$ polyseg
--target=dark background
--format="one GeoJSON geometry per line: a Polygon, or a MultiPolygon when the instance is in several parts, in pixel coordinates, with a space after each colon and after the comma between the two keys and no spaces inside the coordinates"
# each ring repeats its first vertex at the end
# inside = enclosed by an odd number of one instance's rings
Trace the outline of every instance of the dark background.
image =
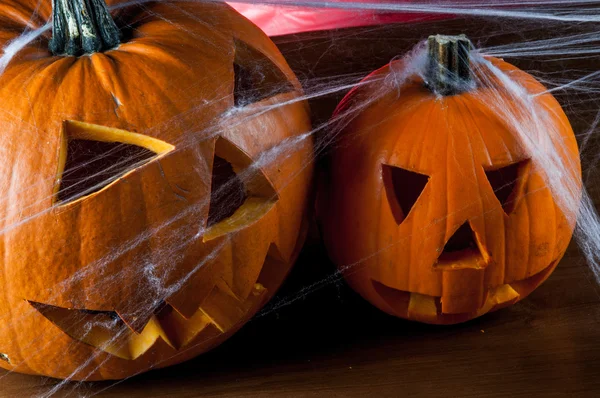
{"type": "MultiPolygon", "coordinates": [[[[288,280],[268,307],[233,337],[215,350],[184,364],[148,373],[122,382],[67,383],[56,396],[149,397],[188,397],[211,396],[244,397],[257,396],[456,397],[537,396],[600,396],[600,290],[574,243],[550,279],[525,300],[514,306],[461,325],[441,327],[424,325],[393,318],[379,311],[356,295],[335,272],[313,228],[307,244],[288,280]]],[[[450,34],[467,33],[478,47],[483,47],[592,31],[595,27],[582,24],[544,23],[480,18],[393,25],[312,33],[274,38],[309,93],[325,87],[356,82],[368,73],[407,51],[430,34],[450,34]]],[[[508,60],[544,80],[566,82],[600,69],[600,57],[577,58],[550,55],[545,57],[525,57],[508,60]]],[[[556,92],[576,131],[583,132],[590,127],[600,104],[600,95],[582,91],[556,92]]],[[[48,392],[58,381],[37,377],[3,373],[0,377],[0,397],[26,397],[48,392]]],[[[310,100],[316,127],[326,121],[345,91],[310,100]]],[[[595,183],[594,164],[589,163],[597,151],[598,144],[592,141],[583,154],[585,175],[593,197],[600,199],[595,183]]]]}

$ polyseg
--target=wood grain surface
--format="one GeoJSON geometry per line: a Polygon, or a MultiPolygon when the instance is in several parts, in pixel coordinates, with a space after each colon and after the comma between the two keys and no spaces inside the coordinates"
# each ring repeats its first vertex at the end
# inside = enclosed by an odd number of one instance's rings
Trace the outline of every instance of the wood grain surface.
{"type": "MultiPolygon", "coordinates": [[[[181,365],[151,372],[120,382],[86,383],[67,383],[53,396],[62,397],[94,396],[103,397],[431,397],[551,397],[555,396],[600,397],[600,289],[574,243],[550,279],[525,300],[514,306],[461,325],[436,327],[395,319],[376,310],[350,290],[336,273],[314,231],[294,270],[272,304],[226,343],[209,353],[181,365]]],[[[311,88],[318,82],[358,80],[367,73],[406,51],[429,34],[466,32],[480,46],[549,37],[583,31],[587,27],[564,24],[545,25],[533,23],[476,19],[355,29],[280,37],[276,41],[301,79],[311,88]]],[[[520,67],[556,81],[575,78],[600,67],[599,58],[556,60],[550,56],[508,60],[520,67]]],[[[0,397],[25,397],[43,395],[54,387],[58,381],[38,377],[1,373],[0,378],[0,397]]],[[[576,130],[581,131],[592,124],[598,108],[598,97],[579,98],[559,92],[557,96],[564,106],[576,130]]],[[[310,101],[316,124],[326,121],[345,90],[310,101]]],[[[589,173],[592,196],[600,199],[593,176],[589,173]]],[[[599,148],[595,142],[589,148],[599,148]]]]}

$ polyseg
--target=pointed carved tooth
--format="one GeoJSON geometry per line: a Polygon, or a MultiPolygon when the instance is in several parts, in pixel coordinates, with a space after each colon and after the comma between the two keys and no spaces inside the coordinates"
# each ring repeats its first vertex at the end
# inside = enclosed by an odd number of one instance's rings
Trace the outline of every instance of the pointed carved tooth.
{"type": "Polygon", "coordinates": [[[223,332],[227,331],[243,318],[246,312],[241,302],[236,298],[228,287],[223,283],[217,283],[210,294],[201,306],[202,311],[209,317],[211,318],[217,328],[223,332]]]}
{"type": "MultiPolygon", "coordinates": [[[[249,229],[233,237],[233,250],[234,270],[232,283],[227,285],[225,289],[229,289],[232,296],[241,302],[245,302],[253,290],[254,284],[260,277],[261,272],[268,263],[267,256],[257,256],[255,252],[262,253],[268,253],[270,245],[263,232],[254,232],[254,229],[249,229]]],[[[284,263],[282,269],[286,269],[284,263]]],[[[264,231],[269,228],[263,228],[264,231]]]]}
{"type": "Polygon", "coordinates": [[[150,349],[156,342],[161,337],[167,344],[173,348],[175,348],[157,318],[153,316],[145,327],[141,334],[130,333],[128,344],[131,359],[136,359],[150,349]]]}
{"type": "Polygon", "coordinates": [[[116,312],[121,320],[133,331],[139,334],[141,334],[146,326],[150,321],[153,316],[153,311],[125,311],[117,310],[116,312]]]}
{"type": "Polygon", "coordinates": [[[495,304],[503,304],[518,299],[520,296],[518,292],[512,288],[512,286],[508,284],[504,284],[496,288],[491,296],[495,299],[495,304]]]}
{"type": "Polygon", "coordinates": [[[200,308],[190,317],[186,319],[177,311],[173,309],[167,313],[161,313],[158,318],[164,331],[175,348],[178,349],[186,345],[205,329],[213,324],[212,319],[205,314],[200,308]]]}
{"type": "Polygon", "coordinates": [[[199,258],[203,258],[203,260],[193,262],[194,266],[185,274],[189,278],[185,284],[178,289],[178,291],[166,299],[167,303],[184,318],[189,319],[193,317],[196,313],[201,304],[208,296],[217,279],[223,277],[224,270],[230,270],[222,266],[223,263],[230,264],[231,252],[230,248],[231,242],[224,242],[221,249],[211,244],[205,246],[211,246],[205,251],[200,252],[199,258]],[[207,259],[211,253],[218,253],[217,260],[212,260],[207,259]]]}
{"type": "Polygon", "coordinates": [[[184,346],[186,345],[208,327],[212,326],[216,329],[213,324],[211,318],[206,315],[202,310],[198,310],[196,314],[190,319],[189,319],[187,323],[181,327],[181,340],[180,346],[184,346]]]}
{"type": "Polygon", "coordinates": [[[408,309],[408,315],[410,316],[423,317],[421,316],[433,317],[437,316],[437,307],[435,301],[435,297],[421,294],[417,293],[411,293],[410,298],[408,309]]]}
{"type": "MultiPolygon", "coordinates": [[[[207,338],[212,335],[216,335],[229,331],[222,325],[234,325],[245,318],[248,313],[254,313],[263,301],[267,291],[261,284],[255,284],[249,299],[243,303],[232,301],[234,297],[229,289],[216,287],[224,296],[229,297],[228,301],[235,303],[239,312],[224,323],[222,314],[212,317],[201,308],[198,309],[194,315],[187,319],[183,317],[180,313],[174,310],[164,314],[160,314],[158,318],[165,332],[176,349],[186,346],[196,338],[202,334],[207,338]],[[214,319],[220,320],[220,324],[214,319]],[[239,319],[233,319],[239,317],[239,319]]],[[[211,308],[211,303],[208,301],[203,304],[208,308],[211,308]]]]}
{"type": "Polygon", "coordinates": [[[486,300],[484,304],[477,312],[478,316],[484,314],[492,310],[496,306],[502,304],[512,303],[519,299],[520,295],[517,291],[512,288],[509,284],[505,284],[491,289],[488,292],[486,300]]]}
{"type": "Polygon", "coordinates": [[[264,288],[268,287],[272,289],[276,289],[276,287],[280,286],[282,282],[289,270],[288,264],[283,258],[279,249],[275,243],[271,243],[266,256],[264,260],[256,283],[259,284],[264,288]]]}

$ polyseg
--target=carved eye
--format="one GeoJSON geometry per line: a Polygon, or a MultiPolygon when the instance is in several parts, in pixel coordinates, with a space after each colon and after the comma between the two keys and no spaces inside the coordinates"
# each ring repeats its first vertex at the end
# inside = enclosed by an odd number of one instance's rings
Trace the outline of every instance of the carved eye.
{"type": "Polygon", "coordinates": [[[54,201],[64,204],[97,192],[128,172],[150,161],[158,155],[173,150],[173,146],[162,141],[143,135],[113,128],[75,121],[65,121],[63,128],[62,142],[59,157],[59,165],[55,188],[54,201]]]}
{"type": "Polygon", "coordinates": [[[213,162],[212,178],[211,187],[212,191],[207,226],[210,227],[232,216],[237,209],[241,207],[247,198],[247,194],[245,186],[235,172],[231,163],[220,157],[215,154],[213,162]]]}
{"type": "Polygon", "coordinates": [[[263,54],[244,43],[235,39],[235,49],[234,72],[235,77],[234,96],[234,102],[235,106],[243,107],[248,105],[279,94],[293,92],[295,89],[281,70],[268,58],[263,54]]]}
{"type": "Polygon", "coordinates": [[[229,141],[220,137],[216,142],[213,164],[210,202],[207,225],[207,229],[203,239],[207,241],[243,228],[259,219],[270,210],[278,198],[276,191],[262,171],[252,166],[253,162],[251,158],[229,141]]]}
{"type": "Polygon", "coordinates": [[[401,224],[408,215],[423,191],[429,179],[429,176],[421,174],[394,166],[382,164],[382,170],[383,182],[391,210],[397,223],[401,224]]]}
{"type": "Polygon", "coordinates": [[[499,201],[505,213],[509,215],[514,211],[518,203],[518,199],[522,194],[524,188],[526,177],[529,173],[530,165],[530,160],[526,160],[520,161],[498,169],[485,170],[486,176],[493,190],[496,197],[499,201]]]}

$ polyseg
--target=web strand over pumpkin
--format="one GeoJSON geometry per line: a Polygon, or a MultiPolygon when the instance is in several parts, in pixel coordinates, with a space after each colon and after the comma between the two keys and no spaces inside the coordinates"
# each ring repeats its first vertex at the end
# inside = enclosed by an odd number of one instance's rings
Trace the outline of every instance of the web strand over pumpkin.
{"type": "MultiPolygon", "coordinates": [[[[507,1],[488,6],[470,2],[414,2],[410,3],[372,2],[257,1],[248,3],[288,7],[308,7],[320,10],[324,8],[399,13],[417,13],[437,17],[441,14],[485,19],[491,17],[506,21],[526,21],[541,29],[556,28],[556,33],[543,39],[529,40],[515,29],[511,44],[485,45],[494,35],[494,29],[473,40],[478,50],[472,53],[474,67],[489,72],[506,90],[492,105],[514,129],[531,155],[544,166],[552,191],[569,220],[578,222],[576,239],[596,277],[600,280],[600,223],[592,197],[597,183],[598,149],[597,136],[600,75],[595,71],[575,69],[573,61],[598,56],[598,30],[593,24],[598,21],[598,1],[580,1],[566,6],[561,2],[507,1]],[[547,116],[536,108],[535,99],[524,88],[514,84],[510,76],[497,69],[486,59],[486,55],[504,58],[509,61],[540,60],[547,67],[528,70],[556,96],[570,117],[581,147],[586,187],[592,192],[583,191],[580,202],[576,178],[564,173],[562,154],[551,150],[550,142],[559,139],[556,131],[544,129],[547,116]],[[517,112],[503,102],[508,95],[523,111],[517,112]],[[563,61],[569,65],[566,73],[560,66],[563,61]]],[[[308,131],[273,145],[254,156],[250,165],[235,176],[244,183],[250,183],[258,171],[284,163],[311,140],[316,139],[314,151],[303,160],[306,168],[339,145],[338,136],[358,112],[367,108],[391,92],[403,96],[403,85],[409,79],[424,74],[424,36],[410,37],[398,47],[404,49],[416,45],[412,51],[397,50],[399,58],[404,58],[407,67],[386,80],[372,80],[367,85],[375,87],[368,98],[363,98],[332,117],[316,117],[308,131]]],[[[326,65],[319,71],[318,66],[299,77],[304,92],[292,98],[281,97],[278,102],[254,106],[250,112],[235,106],[201,130],[189,129],[181,140],[170,142],[179,154],[221,136],[223,132],[247,126],[261,116],[307,100],[314,107],[340,97],[351,89],[365,84],[360,82],[367,70],[329,76],[326,65]]],[[[174,233],[161,243],[161,248],[152,252],[151,258],[134,258],[130,268],[139,270],[139,279],[144,281],[146,299],[137,303],[129,317],[147,318],[155,314],[168,299],[217,256],[223,246],[218,244],[184,273],[173,278],[168,267],[163,274],[156,264],[175,262],[183,249],[204,237],[207,229],[201,225],[194,225],[194,233],[181,240],[174,233]]],[[[198,200],[174,216],[127,241],[117,243],[107,255],[90,262],[50,289],[59,293],[68,286],[84,282],[89,276],[102,274],[108,265],[149,242],[162,231],[177,225],[182,231],[191,227],[183,221],[205,217],[211,199],[210,195],[203,200],[198,200]]],[[[255,317],[256,321],[282,311],[292,311],[294,302],[341,279],[341,272],[332,269],[328,277],[306,286],[301,290],[276,297],[255,317]]],[[[33,29],[23,27],[23,33],[7,43],[0,61],[0,70],[4,72],[13,62],[18,61],[22,50],[38,47],[51,27],[48,23],[33,29]]],[[[37,211],[41,204],[52,200],[52,194],[34,200],[20,210],[29,215],[16,221],[4,214],[0,216],[5,222],[1,232],[5,234],[51,212],[52,208],[37,211]]],[[[359,34],[351,31],[319,34],[325,46],[335,51],[359,34]]],[[[84,379],[103,366],[108,357],[100,347],[77,370],[85,369],[84,379]]],[[[41,395],[78,394],[78,385],[60,381],[41,395]]],[[[192,115],[203,113],[203,106],[199,105],[154,128],[158,130],[175,126],[192,115]]],[[[92,288],[97,292],[114,292],[109,287],[123,279],[128,270],[104,278],[92,288]]],[[[221,185],[211,197],[222,200],[237,188],[236,182],[230,181],[221,185]]],[[[148,161],[123,158],[109,167],[127,164],[127,171],[135,170],[148,161]]],[[[54,177],[40,179],[14,195],[37,192],[37,186],[53,182],[54,177]]],[[[116,346],[126,344],[123,335],[131,330],[124,326],[108,343],[116,346]]],[[[111,156],[105,152],[78,164],[77,168],[84,168],[111,156]]],[[[437,20],[426,20],[419,25],[432,34],[438,33],[437,20]]],[[[302,45],[289,46],[285,56],[302,58],[302,45]]],[[[377,26],[361,30],[372,40],[385,29],[377,26]]],[[[131,6],[144,7],[146,2],[134,2],[112,6],[113,13],[131,6]]],[[[294,181],[303,169],[299,169],[281,184],[281,190],[294,181]]],[[[344,265],[344,273],[360,268],[364,261],[344,265]]],[[[96,184],[79,193],[84,197],[100,186],[96,184]]],[[[3,326],[19,320],[5,316],[1,318],[3,326]]],[[[13,197],[2,195],[0,203],[12,203],[13,197]]],[[[354,58],[363,55],[357,50],[347,49],[354,58]]],[[[177,11],[181,2],[170,2],[168,6],[177,11]]],[[[37,310],[32,308],[21,317],[34,316],[37,310]]],[[[90,329],[93,325],[81,319],[81,327],[90,329]]],[[[280,46],[285,47],[286,41],[302,40],[297,37],[282,40],[280,46]]],[[[382,251],[390,250],[400,242],[393,242],[382,251]]],[[[206,107],[223,99],[211,98],[206,107]]],[[[202,153],[195,153],[199,162],[203,161],[202,153]]],[[[73,372],[65,380],[81,376],[73,372]]],[[[30,345],[34,347],[40,342],[33,340],[30,345]]],[[[85,186],[85,178],[76,183],[85,186]]],[[[86,393],[90,397],[101,390],[86,393]]],[[[158,16],[168,22],[168,16],[158,16]]],[[[386,55],[395,50],[387,48],[386,55]]],[[[182,350],[193,350],[193,345],[182,350]]],[[[425,231],[430,225],[421,225],[425,231]]],[[[389,55],[381,65],[390,60],[389,55]]],[[[490,85],[489,81],[477,82],[490,85]]]]}

